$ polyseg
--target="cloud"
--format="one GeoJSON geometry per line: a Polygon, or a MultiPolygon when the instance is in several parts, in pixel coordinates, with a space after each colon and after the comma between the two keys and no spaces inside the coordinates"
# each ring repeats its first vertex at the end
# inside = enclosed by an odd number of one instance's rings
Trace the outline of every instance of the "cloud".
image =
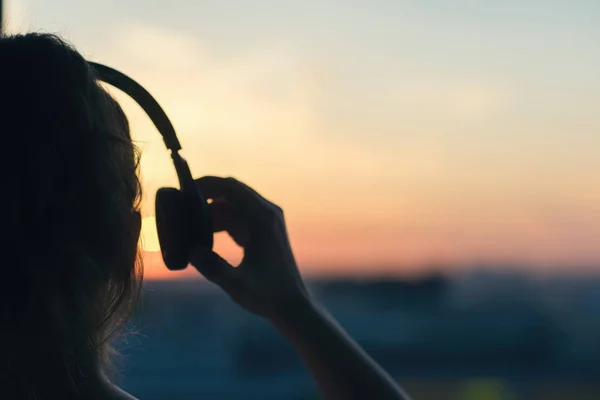
{"type": "Polygon", "coordinates": [[[464,83],[452,88],[446,95],[445,100],[447,106],[451,114],[458,119],[464,121],[475,121],[482,120],[496,113],[501,112],[510,104],[511,95],[508,87],[482,84],[464,83]]]}
{"type": "MultiPolygon", "coordinates": [[[[132,23],[115,30],[113,36],[102,53],[110,54],[110,62],[127,70],[158,97],[181,131],[182,138],[193,140],[198,132],[215,132],[218,142],[229,137],[243,142],[241,147],[269,139],[285,138],[287,142],[296,140],[308,132],[315,115],[311,107],[311,95],[305,89],[305,82],[300,82],[298,76],[303,73],[301,61],[286,56],[281,48],[254,49],[227,56],[220,56],[214,51],[204,46],[201,40],[174,32],[132,23]]],[[[207,134],[201,142],[210,142],[213,138],[207,134]]]]}
{"type": "MultiPolygon", "coordinates": [[[[276,43],[224,55],[206,45],[201,39],[137,23],[129,23],[114,30],[101,47],[96,48],[95,57],[133,76],[157,98],[175,124],[184,147],[184,152],[196,174],[210,173],[239,175],[269,189],[273,180],[282,179],[288,182],[299,181],[306,187],[341,173],[361,179],[384,171],[394,157],[383,157],[357,143],[328,135],[320,103],[329,79],[327,69],[314,60],[276,43]]],[[[122,94],[118,98],[125,104],[136,137],[145,142],[142,163],[144,177],[151,194],[159,184],[176,181],[170,162],[148,119],[122,94]]]]}

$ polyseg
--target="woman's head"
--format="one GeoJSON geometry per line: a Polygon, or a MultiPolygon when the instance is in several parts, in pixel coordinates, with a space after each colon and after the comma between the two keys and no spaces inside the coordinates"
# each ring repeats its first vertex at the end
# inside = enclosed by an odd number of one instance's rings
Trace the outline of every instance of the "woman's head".
{"type": "Polygon", "coordinates": [[[55,36],[40,34],[0,37],[0,126],[3,152],[2,166],[5,208],[3,250],[5,259],[2,275],[3,286],[0,295],[5,311],[2,333],[8,352],[5,377],[11,380],[9,385],[20,391],[70,390],[84,384],[85,376],[105,362],[108,349],[107,342],[127,319],[137,298],[141,276],[137,247],[140,228],[139,208],[141,192],[138,176],[138,154],[131,140],[127,121],[120,107],[98,83],[84,58],[72,48],[55,36]]]}

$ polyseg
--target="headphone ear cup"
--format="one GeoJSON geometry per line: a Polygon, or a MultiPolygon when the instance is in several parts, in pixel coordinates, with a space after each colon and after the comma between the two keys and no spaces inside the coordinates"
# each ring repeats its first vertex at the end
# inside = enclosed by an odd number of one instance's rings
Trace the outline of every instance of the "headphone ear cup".
{"type": "Polygon", "coordinates": [[[156,226],[163,259],[166,265],[169,270],[182,270],[186,268],[189,263],[188,255],[193,239],[193,231],[190,226],[188,205],[184,193],[174,188],[162,188],[157,191],[155,204],[156,208],[156,226]]]}

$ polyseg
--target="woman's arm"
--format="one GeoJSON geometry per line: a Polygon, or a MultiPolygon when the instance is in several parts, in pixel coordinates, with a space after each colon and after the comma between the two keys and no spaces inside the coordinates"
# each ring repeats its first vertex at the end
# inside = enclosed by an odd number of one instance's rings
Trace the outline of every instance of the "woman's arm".
{"type": "Polygon", "coordinates": [[[238,267],[234,267],[209,249],[195,248],[190,255],[191,263],[208,279],[220,286],[235,301],[245,309],[270,321],[294,346],[309,369],[323,395],[328,399],[408,399],[396,382],[360,347],[312,297],[306,288],[298,270],[288,238],[282,210],[247,186],[231,178],[204,177],[196,181],[198,186],[212,202],[211,207],[215,232],[227,231],[236,242],[244,248],[244,259],[238,267]]]}
{"type": "Polygon", "coordinates": [[[275,326],[293,345],[304,361],[323,395],[328,399],[410,399],[398,385],[343,329],[328,312],[313,300],[307,299],[290,306],[285,316],[272,321],[275,326]]]}

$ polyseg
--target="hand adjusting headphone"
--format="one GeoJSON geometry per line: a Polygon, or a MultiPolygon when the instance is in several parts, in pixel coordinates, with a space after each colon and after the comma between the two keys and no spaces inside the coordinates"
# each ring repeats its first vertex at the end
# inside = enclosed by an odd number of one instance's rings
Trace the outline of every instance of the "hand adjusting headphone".
{"type": "Polygon", "coordinates": [[[171,151],[171,155],[179,181],[180,189],[170,188],[161,188],[157,191],[155,203],[156,213],[156,224],[162,256],[167,268],[171,270],[181,270],[186,268],[189,263],[189,253],[193,245],[200,245],[213,249],[213,230],[207,200],[195,183],[187,163],[183,157],[178,153],[181,147],[172,124],[163,110],[155,99],[143,87],[123,73],[98,63],[88,62],[95,73],[97,79],[118,88],[136,101],[150,118],[162,136],[166,146],[171,151]]]}

